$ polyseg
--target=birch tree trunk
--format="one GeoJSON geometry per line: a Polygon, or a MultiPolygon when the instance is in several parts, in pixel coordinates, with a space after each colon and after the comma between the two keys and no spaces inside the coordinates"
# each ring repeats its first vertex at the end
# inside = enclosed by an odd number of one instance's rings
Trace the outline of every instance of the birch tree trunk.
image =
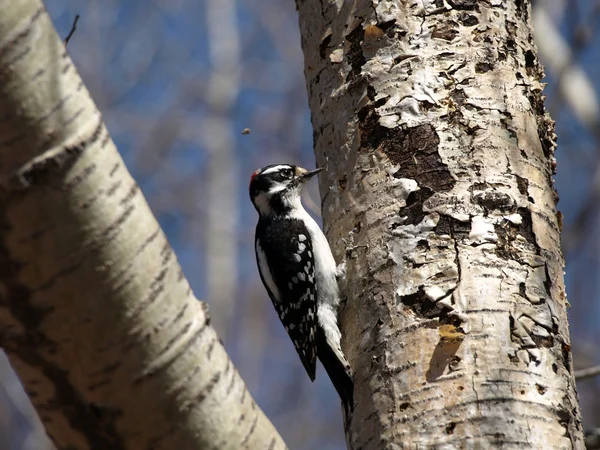
{"type": "Polygon", "coordinates": [[[553,183],[555,138],[554,124],[545,111],[540,80],[543,76],[532,34],[529,2],[458,0],[430,1],[372,0],[345,1],[297,0],[318,166],[325,166],[321,181],[325,229],[338,259],[348,258],[347,306],[342,314],[343,346],[356,373],[356,412],[347,429],[347,442],[352,449],[431,448],[513,448],[580,449],[584,446],[570,351],[560,238],[560,220],[553,183]]]}
{"type": "Polygon", "coordinates": [[[194,297],[173,252],[134,180],[129,175],[90,97],[39,0],[0,0],[0,211],[0,345],[6,351],[57,448],[96,449],[285,449],[285,444],[253,400],[211,326],[205,305],[194,297]]]}

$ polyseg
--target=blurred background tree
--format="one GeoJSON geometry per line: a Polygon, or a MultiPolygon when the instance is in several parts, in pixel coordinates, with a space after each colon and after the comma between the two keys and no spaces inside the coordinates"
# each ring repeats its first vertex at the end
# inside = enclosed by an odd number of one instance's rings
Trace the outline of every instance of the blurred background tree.
{"type": "MultiPolygon", "coordinates": [[[[197,296],[210,302],[216,328],[234,362],[255,398],[292,449],[345,449],[338,397],[324,375],[311,385],[260,283],[254,259],[253,242],[256,214],[247,196],[247,182],[254,169],[274,162],[290,162],[313,168],[312,137],[295,4],[289,0],[177,0],[84,2],[80,0],[45,0],[56,27],[66,37],[76,14],[82,15],[68,50],[103,115],[108,129],[172,244],[197,296]]],[[[551,2],[534,2],[534,23],[540,58],[547,68],[547,106],[557,123],[558,142],[556,186],[562,199],[558,206],[564,214],[563,246],[567,263],[566,278],[575,366],[579,369],[600,364],[600,269],[600,110],[597,100],[600,80],[600,2],[596,0],[555,0],[551,2]]],[[[0,360],[0,450],[43,449],[44,432],[4,355],[0,360]]],[[[578,381],[585,428],[600,427],[600,376],[578,381]]],[[[320,216],[316,183],[311,185],[304,201],[312,213],[320,216]]]]}

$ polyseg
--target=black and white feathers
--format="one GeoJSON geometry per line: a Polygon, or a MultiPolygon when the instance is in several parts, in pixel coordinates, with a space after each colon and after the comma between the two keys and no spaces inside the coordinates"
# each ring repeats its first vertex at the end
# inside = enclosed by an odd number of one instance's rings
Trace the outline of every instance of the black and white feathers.
{"type": "Polygon", "coordinates": [[[314,269],[314,258],[311,241],[308,237],[308,231],[301,220],[274,218],[269,221],[259,221],[256,234],[265,237],[256,240],[256,254],[260,275],[282,323],[290,337],[311,380],[315,379],[317,351],[317,302],[314,269]]]}
{"type": "Polygon", "coordinates": [[[259,215],[255,243],[257,262],[261,278],[285,328],[289,335],[311,380],[315,380],[316,358],[320,359],[342,400],[347,415],[353,406],[353,383],[351,369],[341,349],[341,333],[338,326],[337,313],[340,301],[340,295],[336,277],[339,273],[328,243],[321,229],[303,207],[300,200],[302,189],[306,181],[320,171],[319,169],[310,172],[297,166],[278,164],[257,170],[252,176],[250,184],[250,197],[259,215]]]}

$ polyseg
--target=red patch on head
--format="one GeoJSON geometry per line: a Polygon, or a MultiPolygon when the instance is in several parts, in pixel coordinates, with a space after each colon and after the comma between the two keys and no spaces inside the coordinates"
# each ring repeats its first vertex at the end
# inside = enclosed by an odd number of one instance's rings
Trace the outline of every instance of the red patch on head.
{"type": "Polygon", "coordinates": [[[253,172],[253,174],[251,176],[249,185],[250,187],[255,177],[259,174],[260,170],[260,169],[253,172]]]}

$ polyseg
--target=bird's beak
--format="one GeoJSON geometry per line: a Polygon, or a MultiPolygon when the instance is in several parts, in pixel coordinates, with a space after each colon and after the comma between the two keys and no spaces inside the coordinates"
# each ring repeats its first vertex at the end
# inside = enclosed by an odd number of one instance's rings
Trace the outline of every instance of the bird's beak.
{"type": "Polygon", "coordinates": [[[321,172],[324,168],[318,168],[311,171],[301,168],[300,168],[296,171],[298,172],[297,174],[303,183],[304,182],[321,172]]]}

